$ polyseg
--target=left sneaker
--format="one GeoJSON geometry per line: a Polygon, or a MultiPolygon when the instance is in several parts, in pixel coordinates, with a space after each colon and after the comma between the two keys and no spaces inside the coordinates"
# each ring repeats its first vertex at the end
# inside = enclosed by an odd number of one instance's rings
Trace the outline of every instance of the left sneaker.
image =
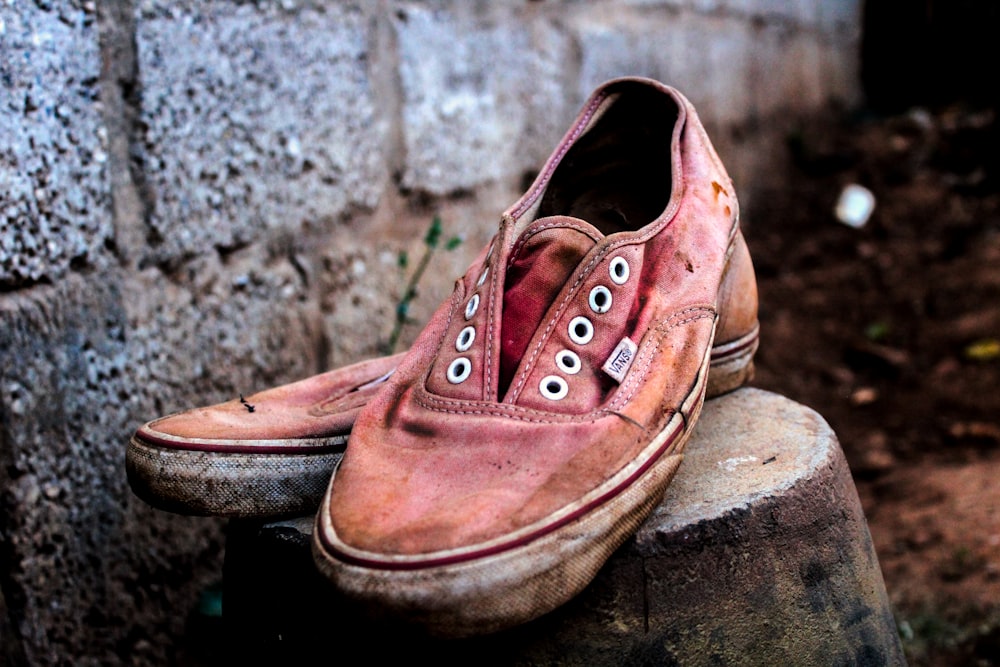
{"type": "Polygon", "coordinates": [[[326,488],[333,469],[342,456],[357,413],[383,385],[403,354],[367,360],[301,380],[215,405],[187,410],[149,422],[136,429],[126,448],[127,478],[134,493],[153,507],[177,513],[236,518],[269,518],[314,512],[326,488]]]}
{"type": "Polygon", "coordinates": [[[752,264],[739,227],[735,191],[691,104],[675,89],[645,78],[612,80],[594,93],[527,193],[503,215],[498,234],[457,283],[453,296],[440,307],[385,387],[361,413],[317,517],[313,546],[317,566],[346,594],[369,604],[370,608],[415,622],[437,635],[458,636],[496,631],[532,619],[561,605],[583,589],[614,550],[632,535],[661,499],[706,396],[736,388],[749,379],[757,343],[757,291],[752,264]]]}

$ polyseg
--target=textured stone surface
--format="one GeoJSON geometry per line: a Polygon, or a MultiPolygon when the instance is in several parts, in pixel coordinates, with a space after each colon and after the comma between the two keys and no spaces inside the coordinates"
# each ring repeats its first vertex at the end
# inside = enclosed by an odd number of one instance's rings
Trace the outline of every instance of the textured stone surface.
{"type": "Polygon", "coordinates": [[[93,3],[56,0],[48,3],[10,2],[0,5],[0,136],[4,139],[0,152],[0,289],[60,278],[73,265],[88,264],[99,254],[113,231],[107,209],[109,201],[104,166],[106,137],[102,129],[96,100],[100,67],[93,3]]]}
{"type": "Polygon", "coordinates": [[[75,664],[116,664],[123,650],[158,661],[171,638],[180,634],[196,588],[212,575],[207,566],[219,557],[219,526],[209,522],[180,522],[140,507],[129,497],[122,465],[124,441],[136,415],[149,405],[133,378],[127,339],[128,324],[117,286],[121,276],[107,275],[91,284],[71,275],[57,287],[38,290],[29,297],[6,299],[0,308],[0,445],[0,529],[3,535],[2,582],[14,635],[29,664],[56,664],[73,655],[75,664]]]}
{"type": "Polygon", "coordinates": [[[905,665],[879,565],[852,478],[836,438],[822,417],[810,409],[765,391],[746,389],[708,403],[688,450],[684,466],[662,502],[637,535],[635,550],[643,559],[647,605],[644,617],[651,627],[665,628],[662,643],[657,649],[669,664],[673,660],[688,664],[905,665]]]}
{"type": "Polygon", "coordinates": [[[131,495],[125,479],[123,457],[126,439],[142,421],[171,411],[237,395],[313,373],[317,325],[308,318],[299,274],[284,261],[268,263],[249,257],[229,260],[237,276],[227,282],[209,258],[190,269],[191,281],[161,282],[141,277],[123,288],[120,274],[105,275],[89,284],[75,275],[29,298],[8,299],[0,313],[0,399],[3,487],[4,590],[25,654],[38,664],[55,663],[60,655],[77,655],[83,664],[114,664],[124,655],[136,653],[138,663],[162,664],[176,656],[171,639],[181,634],[199,588],[219,577],[221,537],[219,522],[170,515],[150,509],[131,495]],[[86,620],[87,633],[80,633],[80,618],[86,620]]]}
{"type": "Polygon", "coordinates": [[[704,121],[711,127],[741,124],[750,119],[763,119],[780,110],[818,109],[830,99],[856,103],[857,87],[851,78],[856,73],[859,38],[860,5],[855,2],[836,3],[836,10],[825,11],[826,4],[776,2],[735,11],[708,12],[684,11],[652,21],[647,11],[618,11],[614,6],[600,5],[577,15],[572,25],[581,49],[580,100],[596,85],[607,78],[629,74],[651,76],[681,89],[695,104],[704,121]],[[750,21],[747,16],[762,13],[772,15],[770,21],[750,21]],[[820,16],[826,17],[823,30],[818,30],[820,16]]]}
{"type": "Polygon", "coordinates": [[[575,26],[582,53],[579,96],[581,100],[598,84],[614,76],[633,75],[650,76],[676,87],[692,100],[706,124],[732,123],[747,116],[751,82],[747,75],[747,52],[751,47],[750,28],[745,22],[731,17],[703,17],[689,13],[681,14],[662,23],[649,21],[642,13],[615,12],[607,7],[580,16],[575,26]],[[725,96],[717,95],[719,88],[726,91],[725,96]]]}
{"type": "Polygon", "coordinates": [[[646,7],[663,7],[675,10],[688,10],[704,14],[713,13],[727,13],[766,20],[790,22],[808,27],[819,25],[831,26],[841,21],[856,25],[861,4],[856,0],[743,0],[626,0],[625,4],[646,7]]]}
{"type": "Polygon", "coordinates": [[[221,1],[193,8],[158,2],[144,4],[137,19],[137,38],[142,97],[141,121],[145,131],[140,149],[145,196],[150,209],[147,232],[152,260],[169,262],[216,248],[229,249],[260,240],[279,229],[292,234],[303,229],[328,227],[352,206],[373,208],[383,188],[382,144],[384,128],[377,115],[367,65],[370,59],[369,26],[363,15],[349,4],[317,7],[292,3],[254,5],[221,1]]]}
{"type": "Polygon", "coordinates": [[[230,257],[225,265],[210,255],[187,263],[183,272],[167,281],[154,270],[148,270],[137,276],[127,287],[125,303],[129,319],[128,343],[129,375],[148,398],[144,414],[156,416],[211,401],[227,400],[239,393],[249,394],[275,384],[311,375],[317,370],[316,360],[321,338],[315,303],[309,301],[303,276],[293,256],[267,259],[251,248],[230,257]]]}
{"type": "Polygon", "coordinates": [[[565,66],[572,54],[567,36],[553,23],[540,17],[516,21],[471,14],[455,2],[449,10],[436,10],[417,3],[399,3],[393,23],[398,44],[402,103],[402,130],[406,157],[401,181],[404,187],[439,195],[469,189],[497,179],[517,179],[524,172],[537,168],[558,140],[575,109],[568,106],[562,86],[565,66]]]}
{"type": "Polygon", "coordinates": [[[397,305],[426,249],[423,238],[434,216],[439,216],[442,227],[442,246],[450,238],[459,238],[462,244],[451,250],[439,247],[432,256],[407,313],[409,323],[402,329],[397,350],[406,349],[440,303],[451,295],[454,284],[496,230],[500,215],[521,193],[514,187],[480,187],[474,196],[451,198],[436,202],[432,209],[422,208],[395,211],[385,219],[371,221],[368,233],[362,236],[348,232],[335,233],[324,246],[317,265],[318,285],[324,330],[329,345],[327,365],[336,366],[376,354],[389,340],[395,321],[397,305]],[[399,267],[398,260],[401,252],[407,255],[407,267],[399,267]]]}
{"type": "Polygon", "coordinates": [[[321,628],[335,626],[368,646],[369,658],[416,658],[424,656],[499,665],[609,665],[632,664],[697,665],[904,665],[902,652],[878,563],[854,485],[836,437],[819,414],[780,396],[755,389],[743,389],[708,402],[686,448],[685,460],[664,498],[635,536],[614,554],[587,589],[564,606],[535,621],[496,635],[457,641],[427,640],[404,628],[379,625],[360,619],[310,567],[311,518],[268,524],[235,523],[227,549],[226,599],[231,601],[233,639],[253,655],[288,661],[316,650],[321,628]],[[397,643],[379,643],[377,637],[396,636],[397,643]]]}

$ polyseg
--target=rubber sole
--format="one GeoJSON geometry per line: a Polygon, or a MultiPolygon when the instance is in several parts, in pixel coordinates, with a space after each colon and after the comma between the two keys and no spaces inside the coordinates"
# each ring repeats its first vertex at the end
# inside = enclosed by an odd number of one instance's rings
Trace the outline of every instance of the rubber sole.
{"type": "Polygon", "coordinates": [[[175,513],[198,516],[217,516],[231,518],[259,518],[299,515],[315,511],[326,489],[332,471],[342,456],[347,440],[346,434],[323,439],[316,453],[259,453],[210,451],[160,447],[132,436],[126,450],[126,470],[129,483],[134,493],[151,506],[175,513]]]}
{"type": "Polygon", "coordinates": [[[710,359],[710,368],[705,398],[712,398],[734,390],[750,382],[754,373],[753,359],[759,345],[759,325],[755,325],[750,332],[733,340],[713,345],[710,359]]]}

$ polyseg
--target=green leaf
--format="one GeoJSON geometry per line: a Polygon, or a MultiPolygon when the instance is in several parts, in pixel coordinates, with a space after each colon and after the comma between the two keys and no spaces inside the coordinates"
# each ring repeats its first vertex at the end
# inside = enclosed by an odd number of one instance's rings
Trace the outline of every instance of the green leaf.
{"type": "Polygon", "coordinates": [[[459,236],[455,235],[448,239],[445,246],[446,250],[450,251],[455,249],[463,243],[463,239],[459,236]]]}
{"type": "Polygon", "coordinates": [[[432,248],[436,248],[440,240],[442,232],[442,226],[440,216],[434,216],[431,223],[424,240],[426,245],[432,248]]]}
{"type": "Polygon", "coordinates": [[[405,250],[399,252],[397,259],[397,266],[401,269],[406,269],[409,262],[408,254],[405,250]]]}

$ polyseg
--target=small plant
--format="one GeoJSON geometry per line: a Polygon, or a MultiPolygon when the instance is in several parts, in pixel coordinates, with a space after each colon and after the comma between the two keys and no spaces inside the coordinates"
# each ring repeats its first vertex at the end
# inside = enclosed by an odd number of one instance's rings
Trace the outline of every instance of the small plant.
{"type": "MultiPolygon", "coordinates": [[[[413,321],[409,316],[410,305],[418,295],[418,285],[427,268],[434,253],[440,245],[443,232],[440,216],[434,216],[424,238],[424,248],[423,253],[408,281],[395,310],[395,319],[394,326],[389,338],[384,347],[383,353],[390,354],[395,351],[404,326],[413,321]]],[[[444,250],[451,251],[462,244],[462,239],[458,236],[451,236],[444,244],[444,250]]],[[[403,272],[409,267],[408,253],[404,250],[398,254],[397,264],[403,272]]]]}

